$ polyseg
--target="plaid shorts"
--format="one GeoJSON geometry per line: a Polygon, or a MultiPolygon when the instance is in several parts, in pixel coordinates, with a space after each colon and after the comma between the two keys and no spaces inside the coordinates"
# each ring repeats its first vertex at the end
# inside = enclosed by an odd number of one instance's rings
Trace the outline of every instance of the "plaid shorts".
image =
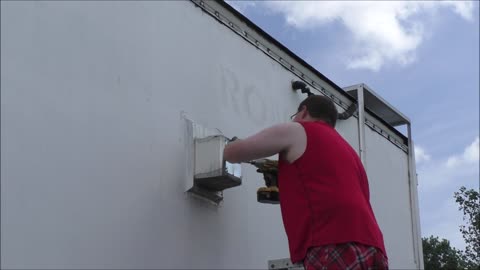
{"type": "Polygon", "coordinates": [[[334,269],[349,270],[388,270],[388,261],[385,255],[377,248],[356,243],[346,243],[344,244],[329,245],[311,248],[308,251],[303,263],[306,270],[334,269]]]}

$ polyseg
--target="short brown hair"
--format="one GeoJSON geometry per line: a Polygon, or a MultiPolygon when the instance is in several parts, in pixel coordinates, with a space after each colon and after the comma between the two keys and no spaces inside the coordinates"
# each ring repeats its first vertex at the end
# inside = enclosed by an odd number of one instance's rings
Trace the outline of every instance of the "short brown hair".
{"type": "Polygon", "coordinates": [[[322,120],[329,124],[330,126],[335,127],[338,114],[336,107],[332,101],[332,100],[325,96],[319,95],[312,95],[309,96],[299,104],[298,111],[300,111],[304,105],[307,109],[307,110],[312,118],[314,118],[322,120]]]}

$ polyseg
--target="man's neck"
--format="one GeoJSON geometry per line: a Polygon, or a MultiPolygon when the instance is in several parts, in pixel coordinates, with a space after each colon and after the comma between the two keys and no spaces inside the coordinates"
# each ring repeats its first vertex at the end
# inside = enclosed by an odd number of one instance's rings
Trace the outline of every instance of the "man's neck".
{"type": "Polygon", "coordinates": [[[314,118],[309,116],[306,116],[306,117],[301,120],[301,121],[308,122],[326,122],[323,120],[318,118],[314,118]]]}

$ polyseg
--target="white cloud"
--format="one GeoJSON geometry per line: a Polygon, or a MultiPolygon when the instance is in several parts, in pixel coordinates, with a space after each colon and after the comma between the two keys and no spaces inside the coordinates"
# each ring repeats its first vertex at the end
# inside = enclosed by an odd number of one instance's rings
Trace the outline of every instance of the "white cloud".
{"type": "Polygon", "coordinates": [[[469,1],[268,1],[263,3],[269,9],[284,15],[288,24],[299,29],[313,29],[335,21],[342,23],[353,37],[351,58],[347,64],[348,68],[364,68],[377,71],[384,65],[389,62],[406,65],[416,60],[415,51],[422,42],[426,31],[424,24],[419,17],[412,16],[427,11],[433,11],[441,7],[452,9],[456,13],[466,20],[473,21],[474,3],[469,1]]]}
{"type": "Polygon", "coordinates": [[[430,161],[431,157],[431,156],[427,154],[425,150],[421,147],[419,146],[415,146],[415,150],[414,148],[415,154],[415,160],[417,164],[419,164],[426,161],[430,161]]]}
{"type": "MultiPolygon", "coordinates": [[[[433,189],[439,188],[453,182],[458,182],[458,179],[463,179],[470,175],[479,175],[479,137],[477,136],[470,145],[464,148],[463,152],[452,155],[447,158],[432,158],[420,147],[415,147],[415,154],[418,168],[417,170],[419,181],[422,187],[430,190],[433,189]],[[423,162],[419,162],[420,159],[423,162]]],[[[478,176],[470,180],[478,182],[478,176]]]]}
{"type": "Polygon", "coordinates": [[[479,137],[476,137],[476,138],[472,144],[465,148],[464,152],[460,155],[454,155],[448,158],[446,162],[446,166],[451,169],[453,169],[464,164],[471,164],[478,163],[479,159],[479,137]]]}
{"type": "Polygon", "coordinates": [[[473,21],[473,14],[474,2],[472,1],[444,1],[440,3],[443,5],[453,7],[455,12],[457,13],[466,20],[473,21]]]}
{"type": "Polygon", "coordinates": [[[480,158],[479,151],[479,137],[477,136],[473,143],[465,149],[464,153],[463,154],[463,158],[468,162],[478,162],[480,158]]]}

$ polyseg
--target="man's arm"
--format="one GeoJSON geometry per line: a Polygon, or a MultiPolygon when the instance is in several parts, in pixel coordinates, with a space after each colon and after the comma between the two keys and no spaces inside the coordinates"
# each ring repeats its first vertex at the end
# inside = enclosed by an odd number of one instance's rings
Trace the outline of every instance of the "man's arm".
{"type": "Polygon", "coordinates": [[[229,162],[236,163],[244,162],[266,157],[268,157],[281,152],[288,152],[294,142],[295,134],[301,126],[297,123],[291,122],[292,123],[279,124],[265,129],[243,140],[237,140],[226,145],[224,152],[224,159],[229,162]]]}

